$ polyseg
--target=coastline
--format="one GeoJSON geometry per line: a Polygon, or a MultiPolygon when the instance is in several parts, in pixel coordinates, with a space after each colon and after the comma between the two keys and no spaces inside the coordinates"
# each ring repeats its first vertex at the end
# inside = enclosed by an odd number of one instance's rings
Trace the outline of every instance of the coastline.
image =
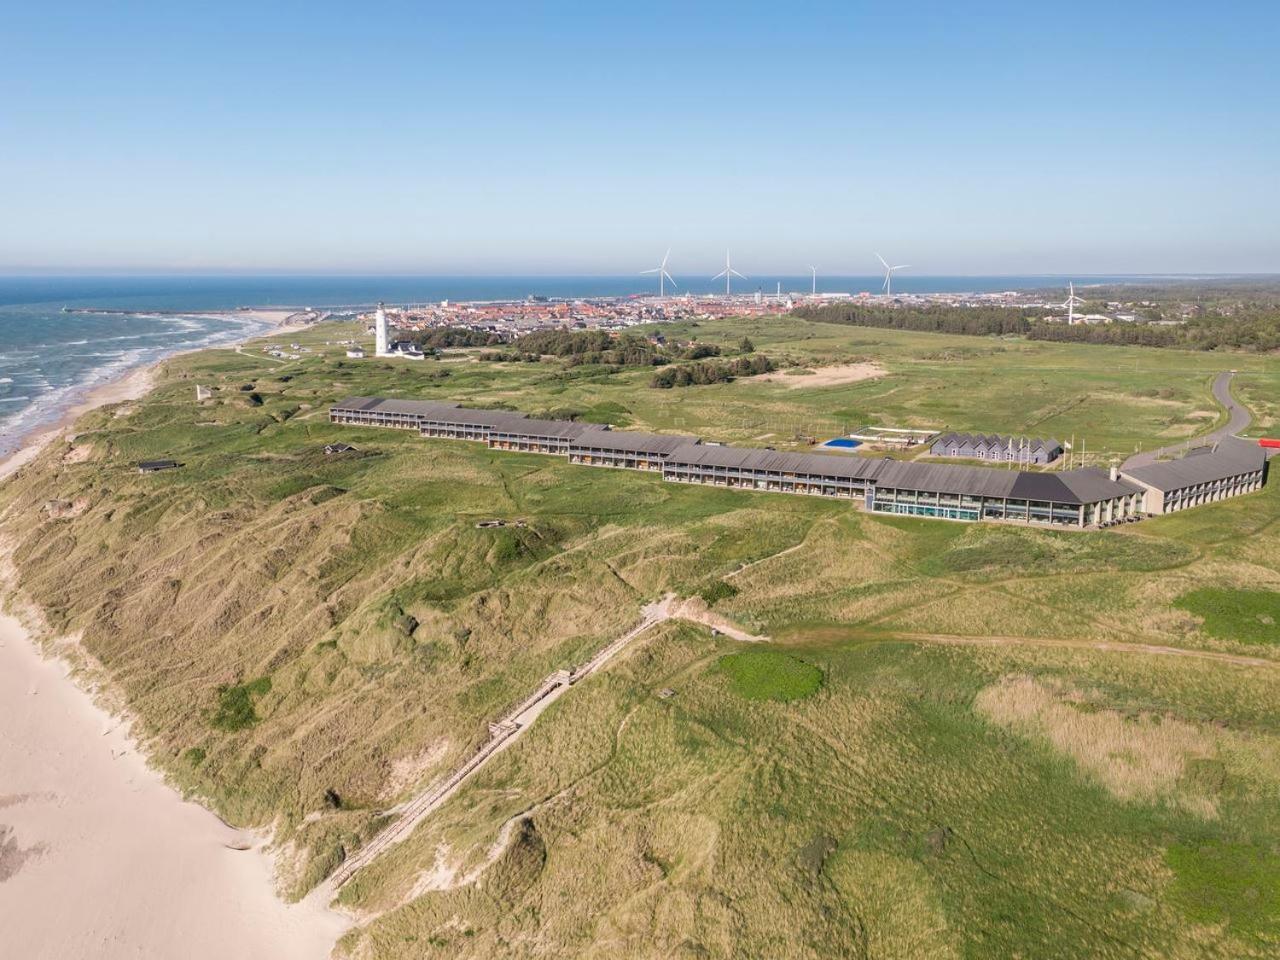
{"type": "MultiPolygon", "coordinates": [[[[277,895],[273,859],[264,837],[229,826],[207,808],[180,795],[150,763],[132,734],[128,717],[100,704],[96,679],[74,667],[52,643],[41,644],[34,629],[11,614],[21,601],[10,576],[0,576],[0,702],[5,704],[0,740],[0,953],[29,957],[94,956],[117,960],[139,956],[176,956],[213,960],[231,955],[268,960],[323,960],[352,921],[311,898],[289,906],[277,895]]],[[[0,483],[32,461],[48,445],[65,436],[80,416],[98,407],[140,398],[153,388],[159,365],[198,346],[125,371],[116,379],[93,388],[61,414],[53,426],[43,425],[25,436],[17,450],[0,464],[0,483]]],[[[229,347],[267,336],[292,333],[309,325],[278,322],[275,328],[250,334],[229,347]]]]}
{"type": "Polygon", "coordinates": [[[14,617],[0,614],[0,700],[6,704],[0,747],[0,939],[5,955],[39,958],[91,956],[112,960],[147,956],[218,960],[230,956],[276,960],[323,960],[351,921],[311,900],[289,906],[276,896],[271,858],[261,837],[230,827],[205,807],[181,797],[148,762],[126,721],[101,708],[63,657],[38,647],[29,630],[14,617]]]}
{"type": "MultiPolygon", "coordinates": [[[[162,364],[179,356],[209,347],[197,347],[170,353],[159,359],[123,370],[116,378],[88,389],[50,423],[38,425],[20,437],[18,446],[12,453],[0,460],[0,483],[34,459],[50,443],[63,436],[80,416],[100,406],[139,399],[151,390],[154,383],[156,369],[162,364]]],[[[216,317],[235,315],[273,324],[273,328],[248,335],[225,346],[236,350],[250,341],[261,337],[293,333],[310,327],[309,323],[288,323],[290,318],[297,315],[297,311],[262,310],[252,311],[192,311],[189,316],[216,317]]]]}

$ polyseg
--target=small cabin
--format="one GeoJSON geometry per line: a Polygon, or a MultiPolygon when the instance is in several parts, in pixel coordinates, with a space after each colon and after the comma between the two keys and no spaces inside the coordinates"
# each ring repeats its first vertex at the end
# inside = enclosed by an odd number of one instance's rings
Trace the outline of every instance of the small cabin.
{"type": "Polygon", "coordinates": [[[142,474],[152,473],[177,468],[181,465],[177,461],[166,459],[164,460],[152,460],[137,462],[137,471],[142,474]]]}

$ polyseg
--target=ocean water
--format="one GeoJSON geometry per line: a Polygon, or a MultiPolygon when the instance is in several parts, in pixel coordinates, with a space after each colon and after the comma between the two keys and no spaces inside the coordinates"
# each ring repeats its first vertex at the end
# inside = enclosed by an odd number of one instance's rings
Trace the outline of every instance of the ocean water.
{"type": "MultiPolygon", "coordinates": [[[[356,307],[383,300],[389,303],[421,303],[443,300],[516,300],[529,295],[572,297],[624,295],[656,292],[651,277],[631,276],[449,277],[357,276],[104,276],[0,277],[0,457],[12,452],[24,436],[57,419],[89,390],[134,368],[183,350],[233,342],[271,329],[252,318],[202,316],[201,311],[232,310],[237,307],[356,307]],[[63,306],[127,312],[63,313],[63,306]]],[[[904,273],[894,277],[894,289],[901,292],[984,292],[1066,286],[1066,278],[1051,276],[959,277],[913,276],[904,273]]],[[[780,281],[784,291],[809,291],[810,276],[769,276],[735,281],[734,292],[774,291],[780,281]]],[[[819,292],[879,291],[881,277],[818,276],[819,292]]],[[[723,291],[722,282],[683,277],[676,271],[677,292],[709,293],[723,291]]],[[[1098,277],[1094,282],[1148,279],[1136,277],[1098,277]]],[[[1092,278],[1072,277],[1078,287],[1092,278]]]]}
{"type": "Polygon", "coordinates": [[[62,313],[62,306],[98,306],[107,309],[150,309],[123,299],[118,306],[109,297],[93,295],[91,304],[72,297],[24,301],[22,286],[0,277],[0,459],[15,451],[25,436],[57,421],[66,411],[95,387],[114,380],[138,365],[146,365],[174,353],[203,346],[228,343],[269,330],[271,325],[245,317],[221,318],[192,315],[161,315],[142,313],[62,313]]]}

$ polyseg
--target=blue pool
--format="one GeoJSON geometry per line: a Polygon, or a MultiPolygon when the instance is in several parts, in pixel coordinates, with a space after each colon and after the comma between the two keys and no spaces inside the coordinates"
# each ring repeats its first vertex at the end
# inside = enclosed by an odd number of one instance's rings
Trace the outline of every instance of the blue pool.
{"type": "Polygon", "coordinates": [[[839,437],[827,441],[821,445],[827,447],[850,449],[860,446],[860,441],[855,440],[845,437],[839,437]]]}

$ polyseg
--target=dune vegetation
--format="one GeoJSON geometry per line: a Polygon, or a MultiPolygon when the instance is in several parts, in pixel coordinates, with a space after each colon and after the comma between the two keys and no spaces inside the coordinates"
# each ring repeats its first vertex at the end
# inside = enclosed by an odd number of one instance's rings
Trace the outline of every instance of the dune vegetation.
{"type": "MultiPolygon", "coordinates": [[[[337,950],[360,958],[478,957],[1268,957],[1279,951],[1280,654],[1269,622],[1280,585],[1280,486],[1169,518],[1093,533],[867,516],[844,502],[662,483],[660,478],[391,431],[330,426],[327,405],[352,394],[435,398],[781,447],[863,422],[1084,437],[1095,455],[1122,454],[1172,428],[1207,429],[1218,415],[1208,390],[1222,356],[899,332],[784,320],[735,320],[664,328],[669,338],[699,337],[731,353],[743,338],[796,369],[874,361],[884,376],[810,388],[753,380],[653,391],[646,371],[565,362],[479,362],[470,347],[419,362],[346,359],[339,340],[354,330],[331,323],[293,337],[311,351],[282,364],[259,349],[205,351],[165,362],[148,397],[86,414],[70,441],[52,446],[0,487],[11,591],[134,715],[155,761],[175,784],[235,823],[274,829],[284,892],[301,897],[387,822],[388,811],[452,769],[488,737],[488,725],[556,670],[580,663],[639,620],[641,606],[669,592],[703,602],[765,643],[744,643],[681,619],[654,626],[604,669],[574,687],[412,833],[340,889],[339,903],[359,919],[337,950]],[[135,462],[172,457],[180,469],[142,476],[135,462]]],[[[1249,396],[1280,391],[1280,360],[1232,356],[1249,396]]]]}

